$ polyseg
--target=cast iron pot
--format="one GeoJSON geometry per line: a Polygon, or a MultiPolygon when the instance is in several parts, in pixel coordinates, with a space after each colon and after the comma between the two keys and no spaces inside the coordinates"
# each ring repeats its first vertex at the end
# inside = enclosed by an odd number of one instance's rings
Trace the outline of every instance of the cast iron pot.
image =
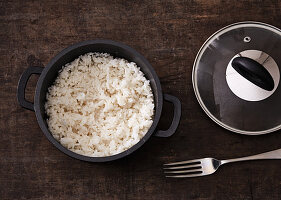
{"type": "Polygon", "coordinates": [[[102,162],[115,160],[121,158],[130,154],[143,145],[151,136],[154,132],[154,136],[163,137],[168,137],[175,133],[179,123],[181,114],[181,104],[177,97],[166,94],[163,95],[159,79],[149,62],[135,50],[121,43],[108,40],[90,40],[92,41],[87,41],[76,44],[67,48],[62,51],[49,62],[45,68],[39,67],[29,67],[21,76],[18,84],[17,97],[19,103],[22,107],[35,112],[38,123],[43,132],[51,143],[64,153],[74,158],[86,161],[95,162],[102,162]],[[73,152],[64,147],[54,138],[49,130],[46,121],[47,117],[44,106],[46,99],[46,95],[48,88],[52,85],[58,74],[58,71],[66,64],[72,61],[82,55],[89,52],[105,52],[110,54],[115,57],[123,58],[129,61],[135,62],[139,66],[141,70],[149,80],[153,91],[155,108],[153,124],[143,138],[136,144],[124,152],[115,155],[104,157],[94,157],[84,156],[73,152]],[[163,99],[174,104],[174,114],[172,122],[170,126],[166,131],[156,130],[157,125],[161,115],[163,103],[163,99]],[[33,74],[40,74],[36,87],[34,99],[34,103],[30,102],[25,99],[25,88],[29,78],[33,74]]]}

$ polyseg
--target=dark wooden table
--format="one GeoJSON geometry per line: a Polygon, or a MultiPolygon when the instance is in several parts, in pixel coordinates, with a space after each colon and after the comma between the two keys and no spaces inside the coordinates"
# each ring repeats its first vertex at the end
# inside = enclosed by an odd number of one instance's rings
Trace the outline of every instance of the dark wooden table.
{"type": "MultiPolygon", "coordinates": [[[[0,8],[0,155],[0,199],[198,199],[203,200],[210,199],[233,200],[264,199],[281,200],[281,161],[257,161],[233,164],[223,167],[214,175],[191,179],[166,179],[161,168],[163,163],[180,160],[209,156],[220,158],[227,158],[243,156],[281,148],[281,131],[263,136],[245,136],[232,133],[218,126],[205,115],[194,96],[191,80],[192,65],[197,52],[202,44],[212,33],[226,25],[236,22],[250,20],[265,22],[281,28],[281,1],[175,1],[74,1],[20,1],[0,1],[0,8]],[[73,43],[98,38],[104,38],[123,42],[134,48],[146,57],[155,69],[161,81],[164,92],[177,96],[182,101],[182,118],[176,134],[168,139],[152,137],[140,150],[125,158],[114,162],[96,164],[84,162],[70,158],[59,151],[48,141],[39,128],[34,113],[21,108],[16,101],[17,82],[23,71],[29,66],[44,66],[60,51],[73,43]]],[[[38,77],[33,76],[28,84],[27,98],[32,100],[36,82],[38,77]]],[[[159,127],[165,129],[170,119],[169,114],[164,114],[159,127]]],[[[168,113],[172,110],[169,104],[165,105],[163,113],[168,113]]]]}

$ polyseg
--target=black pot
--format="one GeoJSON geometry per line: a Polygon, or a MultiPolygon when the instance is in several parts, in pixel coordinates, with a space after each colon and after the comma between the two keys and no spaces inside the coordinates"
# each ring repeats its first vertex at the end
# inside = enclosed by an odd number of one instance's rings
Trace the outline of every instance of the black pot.
{"type": "Polygon", "coordinates": [[[94,40],[92,41],[87,41],[76,44],[65,49],[52,59],[45,68],[39,67],[29,67],[22,75],[19,81],[18,86],[17,96],[19,104],[24,108],[35,111],[36,117],[40,127],[49,141],[53,144],[60,150],[66,154],[77,159],[93,162],[102,162],[114,160],[121,158],[130,154],[143,145],[151,136],[155,132],[154,136],[163,137],[168,137],[175,133],[179,123],[181,114],[181,104],[177,97],[166,94],[163,95],[159,79],[149,62],[135,50],[123,44],[108,40],[94,40]],[[155,108],[155,112],[153,124],[143,138],[136,144],[124,152],[112,156],[102,157],[90,157],[81,155],[73,152],[64,147],[54,138],[49,130],[46,121],[47,117],[44,106],[46,99],[46,95],[48,88],[52,85],[58,74],[58,71],[66,64],[72,61],[82,55],[89,52],[106,52],[116,57],[123,58],[129,61],[135,62],[139,66],[141,70],[149,80],[153,91],[155,108]],[[165,131],[159,130],[155,131],[161,115],[163,103],[163,96],[166,101],[173,103],[174,107],[174,116],[170,128],[165,131]],[[28,79],[33,74],[41,74],[37,83],[34,100],[34,103],[28,102],[25,98],[25,89],[28,79]]]}

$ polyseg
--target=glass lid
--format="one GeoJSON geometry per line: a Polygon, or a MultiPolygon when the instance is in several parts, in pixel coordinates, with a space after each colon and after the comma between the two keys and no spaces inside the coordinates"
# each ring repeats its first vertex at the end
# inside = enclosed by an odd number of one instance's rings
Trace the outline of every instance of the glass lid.
{"type": "Polygon", "coordinates": [[[275,131],[281,128],[281,87],[279,86],[281,61],[281,30],[277,28],[267,24],[256,22],[240,22],[228,26],[214,33],[203,45],[198,53],[193,66],[192,79],[194,90],[197,98],[202,108],[210,118],[223,127],[234,132],[251,135],[263,134],[275,131]]]}

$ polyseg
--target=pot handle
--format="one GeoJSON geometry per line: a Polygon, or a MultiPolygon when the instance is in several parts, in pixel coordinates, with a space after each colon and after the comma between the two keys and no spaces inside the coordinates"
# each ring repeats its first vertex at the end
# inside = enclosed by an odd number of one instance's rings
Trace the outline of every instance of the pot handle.
{"type": "Polygon", "coordinates": [[[42,67],[32,67],[34,66],[27,68],[21,76],[18,83],[17,94],[17,98],[18,102],[20,105],[22,107],[29,110],[34,111],[34,103],[30,102],[25,99],[25,90],[27,83],[29,79],[32,74],[41,74],[44,68],[42,67]]]}
{"type": "Polygon", "coordinates": [[[174,134],[179,124],[181,116],[181,103],[177,97],[168,94],[164,94],[164,100],[165,100],[172,103],[174,106],[174,114],[173,119],[171,125],[168,129],[164,131],[162,130],[158,130],[154,135],[154,136],[161,137],[168,137],[174,134]]]}

